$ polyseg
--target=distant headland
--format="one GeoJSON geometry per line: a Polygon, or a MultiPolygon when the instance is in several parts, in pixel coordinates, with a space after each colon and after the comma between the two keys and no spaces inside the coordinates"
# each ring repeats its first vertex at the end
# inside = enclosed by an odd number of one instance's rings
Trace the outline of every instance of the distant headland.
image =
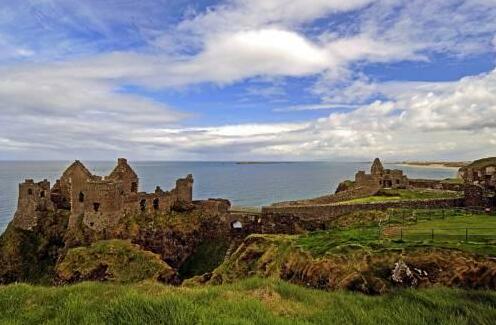
{"type": "Polygon", "coordinates": [[[461,168],[466,166],[470,164],[472,162],[468,161],[403,161],[398,163],[399,165],[408,166],[418,167],[437,168],[461,168]]]}

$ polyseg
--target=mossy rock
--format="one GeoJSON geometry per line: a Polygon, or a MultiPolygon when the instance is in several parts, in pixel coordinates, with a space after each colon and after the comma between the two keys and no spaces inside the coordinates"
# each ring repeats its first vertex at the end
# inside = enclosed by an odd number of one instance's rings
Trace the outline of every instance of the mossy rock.
{"type": "Polygon", "coordinates": [[[139,246],[123,240],[108,240],[97,242],[88,247],[79,247],[70,249],[62,261],[56,267],[56,272],[58,283],[70,283],[89,280],[118,282],[121,283],[129,283],[141,281],[147,279],[151,279],[173,284],[177,284],[179,281],[175,270],[162,260],[159,255],[143,250],[139,246]]]}
{"type": "Polygon", "coordinates": [[[17,228],[11,223],[0,237],[0,283],[3,284],[14,282],[27,282],[41,284],[51,284],[53,277],[53,269],[59,257],[64,245],[63,237],[67,227],[68,214],[63,211],[59,213],[47,212],[32,231],[17,228]]]}

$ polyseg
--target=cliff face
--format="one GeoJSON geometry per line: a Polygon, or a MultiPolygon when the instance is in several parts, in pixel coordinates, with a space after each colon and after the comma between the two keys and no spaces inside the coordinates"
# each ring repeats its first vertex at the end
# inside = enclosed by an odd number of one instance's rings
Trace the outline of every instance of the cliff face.
{"type": "MultiPolygon", "coordinates": [[[[197,247],[205,241],[228,240],[229,236],[229,229],[224,222],[227,209],[209,209],[211,203],[197,202],[186,209],[182,207],[181,211],[172,211],[168,213],[131,213],[121,216],[119,223],[100,231],[96,231],[86,226],[82,222],[76,227],[68,228],[69,212],[64,210],[50,211],[43,212],[36,227],[30,230],[19,229],[12,223],[0,238],[0,283],[8,283],[18,281],[38,283],[53,283],[56,278],[55,269],[59,269],[61,263],[65,263],[65,273],[70,275],[62,277],[62,282],[72,282],[89,278],[97,273],[79,276],[67,270],[73,266],[76,273],[75,263],[66,263],[72,248],[87,247],[95,243],[112,239],[120,239],[135,244],[142,250],[157,254],[164,263],[175,269],[180,268],[188,258],[196,252],[197,247]]],[[[173,283],[177,283],[177,278],[166,276],[163,280],[170,279],[173,283]]],[[[103,250],[112,246],[101,246],[103,250]]]]}
{"type": "Polygon", "coordinates": [[[279,278],[297,284],[318,289],[331,290],[343,289],[371,294],[382,294],[397,288],[426,288],[440,285],[450,287],[486,289],[496,289],[496,260],[469,252],[445,247],[411,246],[391,243],[387,244],[378,242],[359,243],[355,240],[337,240],[331,235],[325,240],[300,236],[270,235],[250,235],[229,259],[207,277],[196,277],[192,282],[206,282],[214,284],[227,283],[252,276],[279,278]]]}
{"type": "Polygon", "coordinates": [[[66,232],[69,215],[66,211],[59,211],[58,213],[52,212],[44,212],[42,217],[37,224],[32,230],[26,230],[18,228],[12,222],[0,237],[0,283],[8,283],[18,281],[37,282],[48,283],[54,274],[54,267],[64,248],[64,237],[66,232]]]}

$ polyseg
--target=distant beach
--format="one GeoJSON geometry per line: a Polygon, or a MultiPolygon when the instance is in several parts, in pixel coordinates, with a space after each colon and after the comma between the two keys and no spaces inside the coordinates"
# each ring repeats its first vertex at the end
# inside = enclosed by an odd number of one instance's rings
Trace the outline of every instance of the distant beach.
{"type": "Polygon", "coordinates": [[[445,169],[449,168],[450,169],[458,169],[465,166],[469,164],[471,162],[411,162],[405,161],[403,162],[397,163],[397,165],[402,166],[414,167],[421,168],[436,168],[445,169]]]}

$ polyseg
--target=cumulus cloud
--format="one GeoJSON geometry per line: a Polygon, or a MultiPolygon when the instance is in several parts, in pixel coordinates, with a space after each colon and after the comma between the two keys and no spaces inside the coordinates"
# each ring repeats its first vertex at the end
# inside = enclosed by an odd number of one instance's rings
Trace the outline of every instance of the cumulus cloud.
{"type": "Polygon", "coordinates": [[[386,88],[395,89],[391,95],[395,99],[387,101],[377,101],[369,105],[364,105],[350,112],[331,113],[328,117],[309,122],[293,124],[238,125],[213,128],[174,130],[160,130],[145,136],[134,137],[134,141],[143,142],[164,139],[170,144],[181,138],[181,145],[190,151],[207,150],[223,153],[230,151],[240,155],[248,150],[248,154],[269,157],[291,157],[299,159],[319,158],[360,157],[378,155],[393,157],[442,157],[454,152],[461,152],[468,147],[478,152],[490,154],[490,149],[496,128],[496,70],[486,74],[465,78],[456,82],[438,83],[412,83],[390,84],[386,88]]]}
{"type": "MultiPolygon", "coordinates": [[[[495,141],[496,75],[494,71],[453,82],[377,82],[361,69],[371,63],[386,65],[394,62],[417,61],[430,62],[433,53],[461,57],[494,51],[494,36],[496,32],[496,6],[493,1],[461,0],[456,3],[422,0],[388,1],[281,0],[227,1],[197,12],[193,9],[175,25],[161,28],[154,8],[170,9],[166,2],[143,1],[123,4],[121,16],[112,12],[114,2],[53,1],[30,2],[31,13],[38,18],[26,25],[26,34],[38,35],[40,40],[6,37],[10,31],[1,29],[2,24],[15,22],[16,6],[8,6],[0,15],[0,46],[1,52],[0,79],[0,153],[9,153],[9,157],[45,154],[45,158],[70,157],[83,153],[93,158],[125,154],[135,159],[157,158],[186,159],[224,159],[262,157],[292,159],[351,157],[382,155],[396,156],[461,154],[465,151],[484,153],[495,141]],[[127,86],[148,90],[188,87],[193,88],[201,83],[234,84],[252,78],[276,79],[307,78],[318,79],[306,90],[316,104],[294,105],[274,109],[275,113],[346,108],[321,119],[287,123],[257,123],[194,127],[188,126],[188,114],[146,96],[139,91],[128,91],[127,86]],[[313,24],[318,19],[327,19],[326,24],[313,24]],[[85,37],[69,37],[69,31],[85,37]],[[346,20],[335,15],[347,13],[346,20]]],[[[249,96],[285,96],[285,90],[280,82],[274,86],[268,82],[267,90],[248,88],[249,96]]],[[[31,16],[22,14],[20,21],[27,22],[31,16]]]]}

